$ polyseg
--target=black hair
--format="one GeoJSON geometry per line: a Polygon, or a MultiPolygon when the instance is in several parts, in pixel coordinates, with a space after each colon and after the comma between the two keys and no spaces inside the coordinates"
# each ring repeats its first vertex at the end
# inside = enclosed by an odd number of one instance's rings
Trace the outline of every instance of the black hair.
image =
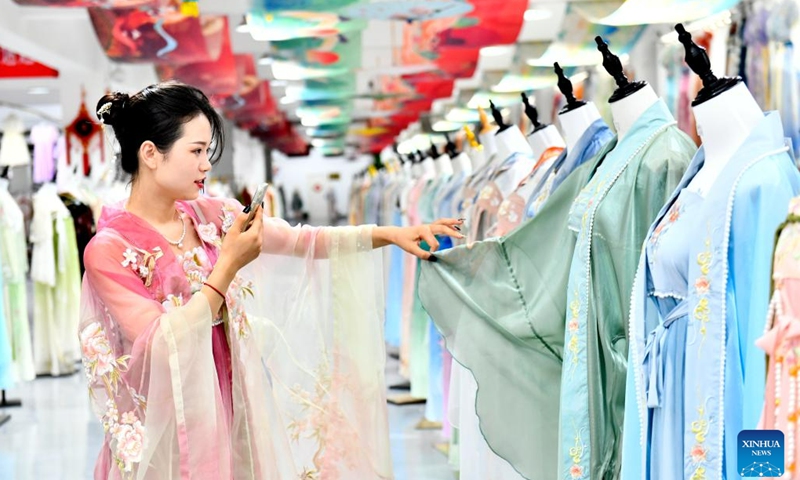
{"type": "Polygon", "coordinates": [[[204,115],[209,121],[212,131],[211,163],[215,164],[224,148],[224,136],[222,120],[220,116],[211,105],[206,95],[195,87],[175,82],[169,82],[151,85],[132,95],[121,92],[107,93],[98,102],[96,111],[98,119],[103,123],[112,127],[120,147],[119,162],[121,170],[135,178],[139,169],[138,150],[145,141],[152,141],[161,153],[167,153],[183,133],[183,126],[199,115],[204,115]]]}

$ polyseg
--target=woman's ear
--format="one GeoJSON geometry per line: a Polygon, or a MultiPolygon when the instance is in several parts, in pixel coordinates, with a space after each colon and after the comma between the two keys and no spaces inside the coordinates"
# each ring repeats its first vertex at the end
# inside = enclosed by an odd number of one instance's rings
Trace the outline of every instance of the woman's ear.
{"type": "Polygon", "coordinates": [[[139,150],[139,156],[141,163],[150,169],[155,169],[163,156],[159,151],[153,142],[148,140],[142,143],[139,150]]]}

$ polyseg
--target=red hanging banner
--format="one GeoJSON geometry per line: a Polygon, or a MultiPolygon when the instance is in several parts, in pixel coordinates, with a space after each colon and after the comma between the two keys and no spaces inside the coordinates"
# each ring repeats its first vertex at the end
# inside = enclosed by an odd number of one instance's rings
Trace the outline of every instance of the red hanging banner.
{"type": "Polygon", "coordinates": [[[60,74],[57,70],[18,54],[0,47],[0,78],[56,78],[60,74]]]}

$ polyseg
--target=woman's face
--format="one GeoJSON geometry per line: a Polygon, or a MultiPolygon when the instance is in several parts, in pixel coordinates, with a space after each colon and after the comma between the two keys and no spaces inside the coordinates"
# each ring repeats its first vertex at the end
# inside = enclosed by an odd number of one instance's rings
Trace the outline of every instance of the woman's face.
{"type": "Polygon", "coordinates": [[[197,198],[204,188],[207,172],[211,170],[212,166],[209,160],[209,155],[212,138],[212,131],[210,123],[205,115],[201,114],[183,125],[183,135],[175,142],[170,150],[165,153],[162,161],[154,162],[153,177],[160,190],[177,200],[192,200],[197,198]]]}

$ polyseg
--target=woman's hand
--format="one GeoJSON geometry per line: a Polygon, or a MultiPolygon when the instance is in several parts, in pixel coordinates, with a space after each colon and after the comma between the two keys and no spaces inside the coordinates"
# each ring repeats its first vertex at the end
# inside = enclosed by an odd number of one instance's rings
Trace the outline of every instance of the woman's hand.
{"type": "Polygon", "coordinates": [[[409,227],[376,227],[376,237],[373,242],[375,249],[390,244],[396,245],[405,251],[424,260],[428,260],[433,252],[439,249],[439,243],[435,235],[443,235],[462,240],[464,236],[460,231],[460,226],[464,224],[462,219],[440,219],[431,224],[409,227]],[[419,245],[424,240],[430,247],[430,252],[425,251],[419,245]]]}
{"type": "Polygon", "coordinates": [[[245,213],[239,214],[225,236],[222,244],[218,263],[222,263],[226,267],[231,269],[234,274],[239,270],[257,258],[261,253],[263,234],[263,207],[257,206],[253,221],[245,232],[241,232],[249,214],[245,213]]]}

